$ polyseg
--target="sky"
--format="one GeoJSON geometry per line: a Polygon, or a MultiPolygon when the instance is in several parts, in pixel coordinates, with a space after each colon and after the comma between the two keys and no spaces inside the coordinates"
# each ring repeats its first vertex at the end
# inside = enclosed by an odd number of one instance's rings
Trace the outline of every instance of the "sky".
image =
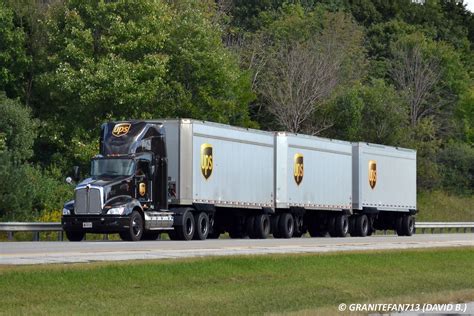
{"type": "Polygon", "coordinates": [[[472,12],[474,12],[474,0],[464,0],[464,4],[466,4],[467,9],[472,12]]]}

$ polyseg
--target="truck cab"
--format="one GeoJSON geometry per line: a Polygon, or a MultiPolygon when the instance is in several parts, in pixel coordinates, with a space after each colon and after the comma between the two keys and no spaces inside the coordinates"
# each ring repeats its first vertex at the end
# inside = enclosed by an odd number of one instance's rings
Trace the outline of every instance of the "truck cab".
{"type": "Polygon", "coordinates": [[[74,191],[74,200],[66,203],[63,209],[62,224],[69,241],[82,241],[86,232],[97,233],[119,233],[123,240],[156,239],[161,231],[171,229],[173,224],[173,214],[168,209],[168,198],[167,163],[164,128],[159,122],[149,121],[134,121],[130,122],[113,122],[104,124],[101,129],[100,148],[100,154],[91,159],[90,177],[78,183],[74,191]]]}

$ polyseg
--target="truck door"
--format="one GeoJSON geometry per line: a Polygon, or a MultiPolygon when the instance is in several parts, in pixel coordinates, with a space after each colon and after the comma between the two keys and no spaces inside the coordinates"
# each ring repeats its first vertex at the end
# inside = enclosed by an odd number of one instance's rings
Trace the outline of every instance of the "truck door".
{"type": "Polygon", "coordinates": [[[149,202],[151,199],[151,176],[149,173],[150,168],[149,167],[149,162],[145,160],[138,160],[135,176],[136,188],[136,195],[137,199],[141,202],[149,202]]]}

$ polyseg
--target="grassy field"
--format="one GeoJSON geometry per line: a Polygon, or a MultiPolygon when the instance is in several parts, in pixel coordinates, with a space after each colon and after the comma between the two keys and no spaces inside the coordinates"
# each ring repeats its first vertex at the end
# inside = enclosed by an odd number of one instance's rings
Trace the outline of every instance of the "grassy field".
{"type": "Polygon", "coordinates": [[[451,195],[447,193],[439,191],[433,192],[424,192],[418,194],[418,207],[420,212],[417,216],[417,221],[474,221],[474,196],[463,196],[451,195]]]}
{"type": "Polygon", "coordinates": [[[131,262],[18,267],[0,267],[0,300],[1,312],[7,315],[26,314],[226,314],[256,314],[299,311],[323,311],[327,313],[337,313],[336,306],[340,303],[384,302],[389,303],[434,303],[444,300],[474,300],[474,248],[461,249],[429,250],[313,255],[286,255],[131,262]]]}

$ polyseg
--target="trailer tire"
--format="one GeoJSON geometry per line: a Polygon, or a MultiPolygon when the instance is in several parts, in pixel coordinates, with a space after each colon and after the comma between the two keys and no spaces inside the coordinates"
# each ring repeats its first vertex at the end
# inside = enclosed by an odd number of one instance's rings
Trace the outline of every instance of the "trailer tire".
{"type": "Polygon", "coordinates": [[[170,239],[175,240],[191,240],[193,237],[195,233],[195,223],[194,218],[191,212],[190,211],[186,211],[182,216],[183,216],[183,222],[182,220],[183,225],[175,227],[173,232],[170,232],[169,237],[170,235],[170,239]]]}
{"type": "Polygon", "coordinates": [[[280,233],[279,230],[279,226],[280,214],[276,214],[271,217],[271,232],[274,238],[282,238],[280,233]]]}
{"type": "Polygon", "coordinates": [[[66,236],[68,240],[74,242],[78,242],[83,240],[85,236],[85,232],[79,231],[65,231],[66,236]]]}
{"type": "Polygon", "coordinates": [[[394,221],[395,222],[394,224],[396,232],[398,236],[405,236],[405,232],[403,228],[403,216],[397,216],[394,221]]]}
{"type": "Polygon", "coordinates": [[[160,239],[160,232],[152,231],[147,231],[146,233],[145,231],[142,237],[142,240],[152,241],[160,239]]]}
{"type": "Polygon", "coordinates": [[[294,230],[294,219],[291,213],[284,213],[280,215],[279,226],[278,224],[280,235],[281,233],[281,238],[290,238],[293,236],[294,230]]]}
{"type": "Polygon", "coordinates": [[[349,219],[347,215],[340,214],[340,215],[335,216],[334,224],[335,232],[335,236],[340,237],[345,237],[348,235],[349,227],[349,219]]]}
{"type": "Polygon", "coordinates": [[[255,217],[254,222],[254,231],[256,238],[261,239],[266,239],[268,236],[270,232],[270,227],[271,225],[269,216],[266,214],[260,214],[255,217]]]}
{"type": "Polygon", "coordinates": [[[362,215],[358,215],[356,218],[355,226],[356,236],[362,237],[366,237],[368,232],[369,226],[368,219],[366,215],[364,214],[360,214],[362,215]]]}
{"type": "Polygon", "coordinates": [[[254,239],[258,238],[256,234],[255,225],[255,216],[251,215],[250,215],[245,218],[245,230],[247,234],[250,239],[254,239]]]}
{"type": "Polygon", "coordinates": [[[309,224],[308,225],[308,231],[311,237],[325,237],[327,234],[327,230],[321,225],[320,224],[318,220],[318,217],[314,216],[309,216],[308,219],[309,224]]]}
{"type": "Polygon", "coordinates": [[[336,219],[337,215],[330,214],[328,215],[327,216],[327,229],[330,236],[331,237],[337,237],[336,223],[336,219]]]}
{"type": "Polygon", "coordinates": [[[198,240],[205,240],[207,237],[209,233],[209,218],[207,214],[203,212],[198,213],[200,214],[195,214],[194,217],[194,222],[195,232],[193,236],[193,239],[198,240]]]}
{"type": "Polygon", "coordinates": [[[402,229],[404,234],[402,235],[407,236],[411,236],[414,234],[415,228],[415,221],[414,217],[410,215],[405,215],[407,216],[403,216],[402,221],[402,229]]]}

